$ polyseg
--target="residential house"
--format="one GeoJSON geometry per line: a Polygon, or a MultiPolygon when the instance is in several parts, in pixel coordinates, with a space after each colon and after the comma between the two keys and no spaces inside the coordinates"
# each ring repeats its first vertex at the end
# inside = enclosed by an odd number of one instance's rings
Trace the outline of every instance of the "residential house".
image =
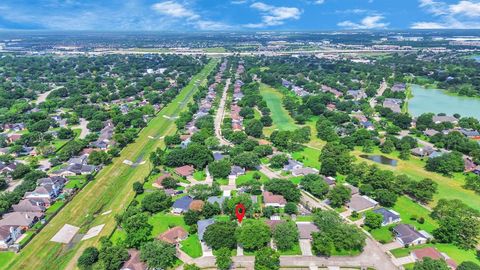
{"type": "Polygon", "coordinates": [[[288,159],[288,162],[285,166],[284,164],[283,170],[288,172],[292,172],[293,170],[298,169],[303,167],[303,165],[302,163],[297,161],[293,159],[288,159]]]}
{"type": "Polygon", "coordinates": [[[213,151],[213,156],[215,161],[221,160],[225,157],[224,156],[221,152],[215,151],[214,153],[213,151]]]}
{"type": "Polygon", "coordinates": [[[176,226],[166,231],[158,236],[158,239],[165,242],[172,244],[176,244],[183,240],[185,240],[188,236],[188,232],[183,228],[179,226],[176,226]]]}
{"type": "Polygon", "coordinates": [[[215,223],[215,221],[212,217],[211,219],[199,220],[197,223],[197,227],[198,237],[200,241],[203,241],[203,236],[208,226],[209,226],[215,223]]]}
{"type": "Polygon", "coordinates": [[[361,90],[348,90],[347,92],[347,96],[352,96],[354,100],[358,100],[362,99],[367,98],[365,91],[361,90]]]}
{"type": "Polygon", "coordinates": [[[392,224],[397,223],[401,221],[400,214],[394,211],[395,210],[391,210],[384,208],[379,208],[372,211],[378,214],[381,214],[383,218],[382,225],[382,226],[386,226],[392,224]]]}
{"type": "Polygon", "coordinates": [[[368,196],[356,194],[352,196],[349,203],[347,203],[348,208],[352,210],[353,211],[360,212],[372,209],[378,205],[378,202],[377,202],[369,197],[368,196]]]}
{"type": "Polygon", "coordinates": [[[342,95],[344,94],[340,91],[334,88],[324,85],[322,85],[321,88],[323,92],[329,92],[333,94],[337,98],[344,96],[342,95]]]}
{"type": "Polygon", "coordinates": [[[164,179],[171,177],[173,176],[169,173],[164,173],[166,174],[163,174],[156,179],[156,180],[152,185],[153,187],[162,189],[163,187],[162,183],[164,179]]]}
{"type": "Polygon", "coordinates": [[[0,173],[3,174],[9,174],[13,172],[16,168],[17,167],[17,163],[13,162],[9,164],[8,165],[4,163],[0,163],[0,173]]]}
{"type": "Polygon", "coordinates": [[[415,261],[421,261],[425,258],[430,258],[434,260],[445,260],[450,269],[456,269],[457,265],[455,261],[454,261],[444,253],[440,253],[435,247],[424,247],[426,248],[416,249],[411,252],[411,254],[415,261]]]}
{"type": "Polygon", "coordinates": [[[78,156],[72,157],[66,162],[70,165],[79,164],[86,165],[88,160],[88,155],[81,155],[83,156],[78,156]]]}
{"type": "Polygon", "coordinates": [[[43,198],[52,200],[56,198],[59,194],[53,187],[52,185],[46,184],[48,185],[41,186],[37,186],[33,191],[24,193],[24,199],[37,198],[43,199],[43,198]]]}
{"type": "Polygon", "coordinates": [[[312,233],[316,232],[320,231],[319,230],[315,224],[311,222],[296,222],[297,227],[299,232],[299,239],[304,240],[312,240],[312,233]]]}
{"type": "Polygon", "coordinates": [[[335,186],[336,185],[336,181],[335,178],[331,177],[322,176],[322,179],[331,187],[335,186]]]}
{"type": "Polygon", "coordinates": [[[192,203],[193,199],[193,198],[189,196],[185,196],[176,200],[173,204],[172,208],[172,212],[176,214],[180,214],[188,211],[191,203],[192,203]]]}
{"type": "Polygon", "coordinates": [[[190,203],[189,208],[190,210],[199,212],[202,211],[203,208],[205,204],[202,200],[194,200],[190,203]]]}
{"type": "Polygon", "coordinates": [[[51,175],[56,176],[60,176],[67,177],[65,176],[84,175],[91,174],[98,170],[98,166],[79,164],[71,164],[66,167],[56,171],[52,172],[51,175]]]}
{"type": "Polygon", "coordinates": [[[394,92],[405,92],[406,90],[406,84],[404,83],[396,83],[392,86],[391,91],[394,92]]]}
{"type": "Polygon", "coordinates": [[[21,228],[22,230],[26,230],[30,228],[44,216],[44,214],[40,212],[11,212],[3,215],[2,219],[0,219],[0,226],[17,226],[21,228]]]}
{"type": "Polygon", "coordinates": [[[281,195],[276,195],[268,191],[264,191],[262,195],[263,195],[263,199],[264,201],[265,207],[271,206],[276,207],[283,207],[285,206],[287,202],[285,198],[281,195]]]}
{"type": "Polygon", "coordinates": [[[244,168],[234,165],[232,167],[231,165],[231,170],[229,176],[230,179],[232,177],[235,178],[241,175],[244,175],[246,171],[244,168]]]}
{"type": "Polygon", "coordinates": [[[186,140],[181,141],[180,146],[182,149],[186,149],[191,142],[191,138],[189,137],[185,139],[186,140]]]}
{"type": "Polygon", "coordinates": [[[146,264],[140,259],[140,253],[138,250],[134,249],[129,249],[128,252],[129,256],[130,256],[128,261],[125,262],[122,267],[121,270],[146,270],[147,268],[146,264]]]}
{"type": "Polygon", "coordinates": [[[193,166],[191,165],[183,165],[185,166],[178,167],[174,170],[176,174],[182,177],[187,177],[192,176],[195,170],[193,166]]]}
{"type": "Polygon", "coordinates": [[[42,201],[37,201],[33,199],[21,199],[18,204],[12,205],[14,212],[43,212],[46,210],[46,206],[44,202],[42,201]]]}
{"type": "Polygon", "coordinates": [[[217,203],[220,207],[222,206],[224,201],[228,198],[224,196],[212,196],[207,199],[207,202],[213,204],[217,203]]]}
{"type": "Polygon", "coordinates": [[[320,172],[317,169],[308,167],[303,167],[299,168],[294,168],[292,171],[292,176],[305,176],[309,174],[317,174],[320,172]]]}
{"type": "Polygon", "coordinates": [[[470,172],[475,170],[477,166],[473,161],[472,159],[468,157],[465,157],[463,158],[464,162],[464,171],[466,172],[470,172]]]}
{"type": "Polygon", "coordinates": [[[394,113],[401,113],[401,105],[403,101],[401,99],[387,98],[383,101],[383,107],[391,109],[394,113]]]}
{"type": "Polygon", "coordinates": [[[396,236],[397,241],[403,245],[412,245],[425,244],[428,240],[427,236],[424,235],[418,231],[414,229],[411,225],[404,224],[400,224],[396,226],[395,226],[393,230],[396,236]]]}
{"type": "Polygon", "coordinates": [[[51,186],[56,194],[60,194],[61,191],[65,184],[68,180],[66,178],[58,176],[53,176],[51,177],[38,179],[37,181],[37,185],[40,186],[44,186],[48,185],[51,186]]]}
{"type": "Polygon", "coordinates": [[[360,122],[360,125],[364,128],[370,131],[376,130],[375,129],[375,128],[374,124],[370,121],[366,121],[364,122],[360,122]]]}
{"type": "Polygon", "coordinates": [[[444,123],[446,122],[454,124],[458,124],[458,119],[452,116],[448,116],[438,115],[432,117],[432,121],[436,124],[444,123]]]}
{"type": "Polygon", "coordinates": [[[265,224],[269,226],[270,230],[272,230],[272,232],[277,225],[285,222],[285,220],[277,219],[267,219],[269,220],[265,220],[265,224]]]}
{"type": "Polygon", "coordinates": [[[11,134],[7,136],[7,142],[9,143],[13,143],[21,138],[22,135],[20,134],[11,134]]]}
{"type": "Polygon", "coordinates": [[[3,225],[5,226],[0,226],[0,250],[4,250],[8,249],[10,245],[11,245],[21,236],[22,232],[21,228],[18,226],[11,226],[3,225]]]}
{"type": "Polygon", "coordinates": [[[425,157],[431,155],[431,154],[436,151],[431,147],[427,146],[423,147],[419,147],[411,149],[411,154],[415,156],[421,157],[425,157]]]}
{"type": "Polygon", "coordinates": [[[439,132],[433,129],[426,129],[423,133],[425,136],[430,137],[434,136],[439,133],[439,132]]]}
{"type": "Polygon", "coordinates": [[[480,140],[480,132],[476,130],[474,130],[460,129],[460,132],[465,136],[471,139],[476,140],[480,140]]]}

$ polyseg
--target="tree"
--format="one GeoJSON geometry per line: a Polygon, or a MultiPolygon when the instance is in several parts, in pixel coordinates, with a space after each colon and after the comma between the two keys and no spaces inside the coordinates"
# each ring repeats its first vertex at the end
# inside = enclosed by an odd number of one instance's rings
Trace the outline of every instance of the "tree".
{"type": "Polygon", "coordinates": [[[242,226],[237,228],[237,238],[239,243],[247,250],[252,251],[257,250],[263,247],[265,247],[270,240],[271,236],[269,227],[261,220],[248,219],[242,222],[242,226]]]}
{"type": "Polygon", "coordinates": [[[174,189],[178,186],[179,180],[176,179],[172,177],[167,177],[162,180],[162,186],[167,189],[169,188],[174,189]]]}
{"type": "Polygon", "coordinates": [[[136,181],[135,183],[134,181],[132,188],[133,186],[133,189],[137,195],[140,194],[142,194],[144,191],[143,184],[138,181],[136,181]]]}
{"type": "Polygon", "coordinates": [[[128,217],[122,222],[122,227],[126,233],[125,245],[128,247],[132,247],[139,248],[142,244],[146,242],[150,239],[151,233],[153,226],[148,223],[148,218],[147,214],[143,213],[139,213],[128,217]]]}
{"type": "Polygon", "coordinates": [[[438,184],[432,180],[427,178],[417,182],[413,182],[410,186],[407,191],[408,194],[417,200],[423,203],[427,203],[433,200],[433,196],[437,191],[438,184]]]}
{"type": "Polygon", "coordinates": [[[226,248],[220,248],[216,253],[216,259],[215,263],[219,270],[229,270],[233,262],[231,258],[231,253],[230,249],[226,248]]]}
{"type": "Polygon", "coordinates": [[[367,212],[365,215],[365,217],[364,224],[370,228],[371,229],[376,229],[381,227],[382,225],[383,220],[383,216],[380,214],[373,212],[367,212]]]}
{"type": "Polygon", "coordinates": [[[426,257],[421,261],[419,261],[415,262],[413,269],[416,270],[448,270],[450,269],[447,264],[444,260],[436,260],[426,257]]]}
{"type": "Polygon", "coordinates": [[[288,158],[285,154],[280,154],[273,156],[270,160],[270,167],[273,168],[277,169],[279,168],[283,168],[283,166],[287,164],[289,159],[288,158]]]}
{"type": "Polygon", "coordinates": [[[322,176],[314,174],[308,174],[301,179],[300,184],[303,188],[304,189],[313,195],[318,198],[323,199],[328,192],[329,191],[329,187],[327,183],[322,179],[322,176]]]}
{"type": "Polygon", "coordinates": [[[391,153],[395,150],[395,146],[392,140],[388,139],[387,138],[383,144],[382,143],[381,149],[382,153],[386,153],[387,154],[391,153]]]}
{"type": "Polygon", "coordinates": [[[192,210],[189,209],[183,216],[185,224],[191,226],[196,224],[201,218],[201,212],[192,210]]]}
{"type": "Polygon", "coordinates": [[[335,176],[337,172],[343,174],[347,174],[350,172],[352,161],[353,163],[354,159],[350,154],[348,149],[345,145],[337,143],[327,143],[322,150],[319,160],[321,163],[320,173],[324,175],[331,176],[335,176]]]}
{"type": "Polygon", "coordinates": [[[176,261],[176,250],[175,245],[160,241],[156,240],[154,241],[145,243],[141,248],[140,253],[140,257],[142,261],[145,261],[148,267],[154,269],[165,269],[174,265],[176,261]]]}
{"type": "Polygon", "coordinates": [[[106,164],[110,162],[110,157],[106,152],[102,151],[93,151],[88,157],[88,163],[90,164],[97,165],[106,164]]]}
{"type": "Polygon", "coordinates": [[[156,213],[164,210],[170,207],[172,203],[171,198],[170,196],[166,194],[164,190],[159,190],[154,192],[146,194],[145,196],[142,200],[141,205],[143,210],[152,213],[156,213]]]}
{"type": "Polygon", "coordinates": [[[72,129],[64,128],[60,128],[57,134],[58,139],[60,139],[64,140],[73,138],[75,135],[75,134],[72,129]]]}
{"type": "Polygon", "coordinates": [[[184,158],[184,162],[187,164],[192,164],[195,168],[199,169],[203,169],[206,165],[214,160],[213,157],[212,152],[206,146],[195,143],[190,143],[185,150],[184,158]]]}
{"type": "Polygon", "coordinates": [[[128,251],[124,247],[120,246],[115,246],[107,239],[103,237],[101,248],[99,251],[99,259],[100,267],[97,269],[112,270],[118,270],[129,257],[128,251]]]}
{"type": "Polygon", "coordinates": [[[229,159],[222,159],[213,162],[209,164],[208,169],[210,173],[215,179],[220,178],[227,178],[230,173],[230,170],[232,165],[229,159]]]}
{"type": "Polygon", "coordinates": [[[280,254],[271,248],[266,247],[261,249],[255,253],[255,260],[254,269],[257,270],[276,270],[280,269],[280,254]]]}
{"type": "Polygon", "coordinates": [[[98,120],[92,120],[87,124],[87,128],[91,131],[97,132],[95,131],[100,131],[104,126],[103,122],[98,120]]]}
{"type": "Polygon", "coordinates": [[[295,223],[291,221],[287,221],[276,225],[273,230],[273,240],[276,246],[280,250],[290,250],[294,245],[298,243],[299,237],[298,229],[295,223]]]}
{"type": "Polygon", "coordinates": [[[215,223],[208,226],[204,234],[203,239],[208,246],[214,250],[218,250],[222,248],[234,249],[237,245],[237,241],[235,235],[236,227],[237,229],[236,223],[228,221],[220,221],[215,223]]]}
{"type": "Polygon", "coordinates": [[[296,187],[298,186],[290,181],[291,180],[285,179],[273,179],[271,180],[265,184],[265,189],[275,194],[278,194],[283,196],[287,201],[292,202],[299,202],[300,200],[301,195],[300,190],[296,187]]]}
{"type": "Polygon", "coordinates": [[[150,153],[149,159],[151,163],[155,166],[159,166],[159,165],[163,164],[164,160],[164,151],[159,148],[158,147],[155,151],[150,153]]]}
{"type": "Polygon", "coordinates": [[[480,176],[478,175],[468,175],[465,180],[465,188],[472,190],[478,193],[480,193],[480,176]]]}
{"type": "Polygon", "coordinates": [[[297,214],[298,210],[297,208],[297,204],[292,202],[289,202],[285,205],[284,210],[286,214],[287,214],[294,215],[292,214],[297,214]]]}
{"type": "Polygon", "coordinates": [[[233,158],[233,164],[247,169],[254,169],[261,163],[260,160],[256,154],[252,152],[245,152],[238,155],[233,158]]]}
{"type": "Polygon", "coordinates": [[[265,157],[272,154],[273,152],[273,150],[271,146],[269,145],[257,145],[259,146],[255,146],[253,152],[254,152],[260,157],[265,157]]]}
{"type": "Polygon", "coordinates": [[[471,261],[464,261],[455,269],[460,270],[480,270],[480,266],[477,264],[471,261]]]}
{"type": "Polygon", "coordinates": [[[245,128],[245,133],[250,136],[257,138],[258,138],[262,137],[263,133],[263,127],[264,127],[263,123],[259,120],[255,119],[250,119],[252,120],[247,121],[245,128]]]}
{"type": "Polygon", "coordinates": [[[396,202],[398,197],[396,193],[393,191],[385,189],[379,189],[375,191],[374,199],[378,202],[383,206],[388,207],[392,207],[394,206],[396,202]]]}
{"type": "Polygon", "coordinates": [[[330,203],[331,206],[336,208],[342,206],[351,199],[351,191],[349,188],[342,185],[337,185],[328,193],[327,198],[329,199],[330,203]]]}
{"type": "Polygon", "coordinates": [[[437,172],[446,175],[451,175],[455,172],[464,172],[464,161],[461,153],[457,152],[453,152],[451,153],[446,153],[438,157],[431,158],[427,160],[426,168],[427,170],[437,172]]]}
{"type": "Polygon", "coordinates": [[[82,255],[78,258],[77,263],[78,267],[83,270],[86,270],[91,269],[94,263],[98,261],[99,252],[97,248],[93,247],[88,247],[83,251],[82,255]]]}

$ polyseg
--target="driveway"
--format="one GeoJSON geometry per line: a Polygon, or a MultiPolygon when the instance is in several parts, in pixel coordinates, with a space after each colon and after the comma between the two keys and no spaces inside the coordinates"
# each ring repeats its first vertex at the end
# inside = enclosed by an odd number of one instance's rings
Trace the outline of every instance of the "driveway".
{"type": "Polygon", "coordinates": [[[300,239],[299,242],[301,250],[303,256],[310,256],[314,255],[312,253],[311,241],[307,239],[300,239]]]}
{"type": "Polygon", "coordinates": [[[393,241],[395,242],[388,243],[383,245],[382,248],[384,251],[388,251],[399,248],[403,247],[403,245],[397,241],[393,241]]]}
{"type": "Polygon", "coordinates": [[[393,260],[395,264],[395,265],[399,266],[407,264],[414,263],[415,261],[415,259],[411,256],[407,256],[399,258],[394,258],[393,260]]]}

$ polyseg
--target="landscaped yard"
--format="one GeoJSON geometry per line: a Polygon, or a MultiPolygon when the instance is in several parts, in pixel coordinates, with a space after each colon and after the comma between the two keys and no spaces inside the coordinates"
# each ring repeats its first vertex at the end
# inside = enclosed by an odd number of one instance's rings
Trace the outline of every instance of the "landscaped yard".
{"type": "Polygon", "coordinates": [[[303,147],[305,148],[301,151],[292,153],[292,157],[296,160],[302,162],[305,166],[314,168],[319,169],[320,165],[319,158],[321,151],[308,147],[303,147]]]}
{"type": "Polygon", "coordinates": [[[419,230],[424,230],[430,233],[436,228],[439,227],[435,220],[430,217],[430,211],[427,209],[421,206],[407,197],[403,196],[398,198],[393,210],[399,213],[403,223],[410,224],[419,230]],[[419,218],[423,217],[425,221],[422,225],[416,220],[411,218],[413,217],[419,218]]]}
{"type": "Polygon", "coordinates": [[[425,247],[435,247],[441,252],[445,253],[459,264],[464,261],[471,261],[480,264],[480,260],[476,256],[475,250],[463,250],[451,244],[442,244],[426,244],[422,245],[412,246],[408,248],[402,248],[396,249],[389,251],[397,258],[404,257],[408,255],[412,250],[419,249],[425,247]]]}
{"type": "Polygon", "coordinates": [[[288,111],[284,108],[282,102],[283,94],[278,91],[270,86],[264,84],[260,84],[260,93],[265,101],[266,101],[267,105],[271,111],[271,116],[274,124],[270,127],[265,128],[264,132],[267,135],[271,134],[275,129],[282,130],[293,130],[299,127],[295,123],[293,118],[289,115],[288,111]]]}
{"type": "Polygon", "coordinates": [[[188,231],[189,227],[185,223],[183,219],[183,216],[162,213],[158,213],[150,217],[148,222],[153,226],[152,235],[152,237],[156,237],[160,234],[166,231],[170,228],[177,226],[181,226],[182,227],[188,231]]]}
{"type": "Polygon", "coordinates": [[[268,181],[268,177],[266,176],[262,173],[258,171],[247,171],[246,174],[239,176],[236,180],[236,184],[237,186],[245,183],[252,179],[253,179],[254,174],[258,174],[260,175],[260,179],[258,180],[262,183],[266,183],[268,181]]]}
{"type": "Polygon", "coordinates": [[[181,250],[188,254],[189,256],[193,258],[197,258],[202,256],[202,248],[197,234],[192,234],[194,235],[189,235],[188,238],[181,242],[181,250]]]}
{"type": "Polygon", "coordinates": [[[279,253],[282,255],[302,255],[299,243],[297,242],[292,248],[292,249],[284,251],[280,251],[279,249],[279,253]]]}
{"type": "Polygon", "coordinates": [[[204,181],[206,178],[206,174],[204,170],[200,170],[202,171],[195,171],[193,175],[193,178],[198,181],[204,181]]]}
{"type": "Polygon", "coordinates": [[[378,241],[383,244],[392,242],[394,239],[392,232],[388,229],[393,226],[383,226],[380,228],[369,231],[372,236],[378,241]]]}

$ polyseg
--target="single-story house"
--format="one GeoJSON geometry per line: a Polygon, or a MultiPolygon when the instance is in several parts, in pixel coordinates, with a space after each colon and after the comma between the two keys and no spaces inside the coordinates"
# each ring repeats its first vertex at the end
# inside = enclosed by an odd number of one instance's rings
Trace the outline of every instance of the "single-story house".
{"type": "Polygon", "coordinates": [[[158,188],[163,188],[162,184],[163,180],[169,177],[171,177],[171,174],[167,173],[165,174],[164,174],[158,177],[154,183],[152,185],[153,187],[158,188]]]}
{"type": "Polygon", "coordinates": [[[189,207],[193,200],[193,198],[187,195],[178,199],[173,203],[172,210],[173,213],[178,214],[186,212],[190,209],[189,207]]]}
{"type": "Polygon", "coordinates": [[[267,219],[269,220],[265,220],[265,224],[269,226],[272,231],[277,225],[285,222],[285,220],[277,219],[267,219]]]}
{"type": "Polygon", "coordinates": [[[179,167],[175,168],[175,173],[179,175],[180,176],[185,177],[192,176],[195,170],[193,166],[191,165],[186,165],[179,167]]]}
{"type": "Polygon", "coordinates": [[[426,248],[417,249],[412,251],[411,254],[415,261],[421,261],[425,258],[430,258],[436,260],[445,260],[448,265],[450,269],[456,269],[457,265],[455,261],[454,261],[444,253],[440,253],[436,248],[432,247],[424,247],[426,248]]]}
{"type": "Polygon", "coordinates": [[[225,201],[227,197],[223,196],[212,196],[207,199],[207,202],[212,204],[219,203],[217,204],[221,207],[222,206],[224,201],[225,201]]]}
{"type": "Polygon", "coordinates": [[[395,226],[393,230],[396,236],[397,241],[403,245],[414,245],[423,244],[427,242],[428,238],[410,225],[404,224],[400,224],[396,226],[395,226]]]}
{"type": "Polygon", "coordinates": [[[299,239],[312,240],[312,238],[311,234],[314,232],[318,232],[319,230],[315,224],[311,222],[296,222],[297,227],[299,232],[299,239]]]}
{"type": "Polygon", "coordinates": [[[359,194],[359,188],[347,183],[343,183],[345,184],[343,185],[350,189],[351,193],[352,196],[358,194],[359,194]]]}
{"type": "Polygon", "coordinates": [[[241,175],[245,174],[246,170],[244,168],[234,165],[232,167],[231,165],[230,177],[237,177],[241,175]]]}
{"type": "Polygon", "coordinates": [[[268,191],[264,191],[263,193],[263,197],[264,203],[266,207],[270,206],[277,207],[283,207],[285,206],[287,202],[285,198],[281,195],[276,195],[268,191]]]}
{"type": "Polygon", "coordinates": [[[205,203],[201,200],[194,200],[190,203],[189,208],[190,210],[197,211],[202,211],[203,208],[205,203]]]}
{"type": "Polygon", "coordinates": [[[56,198],[59,194],[54,189],[52,185],[47,184],[47,185],[42,186],[38,186],[31,192],[27,192],[23,195],[26,199],[33,198],[43,198],[52,199],[56,198]]]}
{"type": "Polygon", "coordinates": [[[425,136],[430,137],[434,136],[439,133],[439,132],[433,129],[426,129],[423,133],[425,136]]]}
{"type": "Polygon", "coordinates": [[[336,184],[336,182],[335,178],[328,176],[330,177],[322,176],[322,178],[324,181],[325,182],[330,186],[335,186],[336,184]]]}
{"type": "Polygon", "coordinates": [[[84,175],[91,174],[95,172],[98,168],[98,167],[92,165],[76,164],[72,164],[64,168],[56,171],[51,173],[51,175],[56,176],[62,176],[67,177],[65,176],[84,175]]]}
{"type": "Polygon", "coordinates": [[[347,96],[352,96],[354,100],[358,100],[362,99],[367,98],[365,91],[361,90],[348,90],[347,92],[347,96]]]}
{"type": "Polygon", "coordinates": [[[394,92],[404,92],[406,89],[406,84],[404,83],[396,83],[392,86],[391,91],[394,92]]]}
{"type": "Polygon", "coordinates": [[[179,226],[176,226],[166,231],[158,236],[158,239],[171,244],[175,244],[181,241],[186,239],[188,236],[188,232],[183,228],[179,226]]]}
{"type": "Polygon", "coordinates": [[[220,152],[217,151],[213,152],[213,154],[214,160],[219,161],[217,160],[222,160],[224,157],[224,155],[220,152]]]}
{"type": "Polygon", "coordinates": [[[24,199],[20,201],[18,201],[20,202],[12,206],[14,212],[44,212],[46,209],[45,204],[41,202],[35,201],[31,199],[24,199]]]}
{"type": "Polygon", "coordinates": [[[215,221],[212,217],[211,219],[200,220],[197,222],[197,226],[198,230],[197,229],[199,240],[202,241],[203,241],[203,236],[208,226],[209,226],[215,223],[215,221]]]}
{"type": "Polygon", "coordinates": [[[285,166],[284,164],[283,170],[286,171],[291,172],[296,169],[302,168],[303,166],[303,164],[298,161],[297,161],[293,159],[288,159],[288,162],[285,166]]]}
{"type": "Polygon", "coordinates": [[[308,167],[302,167],[300,168],[296,168],[292,170],[292,175],[295,176],[305,176],[309,174],[317,174],[320,172],[317,169],[308,167]]]}
{"type": "Polygon", "coordinates": [[[458,123],[458,119],[452,116],[442,116],[437,115],[432,117],[432,121],[436,124],[447,122],[449,123],[456,124],[458,123]]]}
{"type": "Polygon", "coordinates": [[[21,236],[22,232],[21,228],[18,226],[11,226],[3,225],[5,226],[0,226],[0,249],[8,249],[8,247],[12,244],[21,236]]]}
{"type": "Polygon", "coordinates": [[[128,250],[129,256],[130,256],[128,261],[125,262],[121,269],[122,270],[143,270],[147,269],[147,267],[145,263],[140,259],[140,253],[138,250],[134,249],[130,249],[128,250]]]}
{"type": "Polygon", "coordinates": [[[31,227],[44,216],[44,214],[40,212],[11,212],[3,215],[2,219],[0,219],[0,226],[17,226],[21,227],[22,230],[26,230],[30,228],[31,227]]]}
{"type": "Polygon", "coordinates": [[[419,147],[411,149],[411,154],[415,156],[421,157],[425,157],[431,155],[431,154],[436,151],[431,147],[425,146],[427,147],[419,147]]]}
{"type": "Polygon", "coordinates": [[[480,139],[480,132],[476,130],[470,130],[464,129],[460,129],[460,132],[465,136],[471,139],[478,140],[480,139]]]}
{"type": "Polygon", "coordinates": [[[378,204],[379,203],[369,197],[368,196],[356,194],[352,196],[349,203],[347,203],[348,208],[349,208],[353,211],[360,212],[375,208],[374,207],[378,205],[378,204]]]}
{"type": "Polygon", "coordinates": [[[383,216],[382,226],[386,226],[391,224],[400,222],[401,221],[400,214],[394,211],[395,210],[391,210],[384,208],[379,208],[372,211],[383,216]]]}

